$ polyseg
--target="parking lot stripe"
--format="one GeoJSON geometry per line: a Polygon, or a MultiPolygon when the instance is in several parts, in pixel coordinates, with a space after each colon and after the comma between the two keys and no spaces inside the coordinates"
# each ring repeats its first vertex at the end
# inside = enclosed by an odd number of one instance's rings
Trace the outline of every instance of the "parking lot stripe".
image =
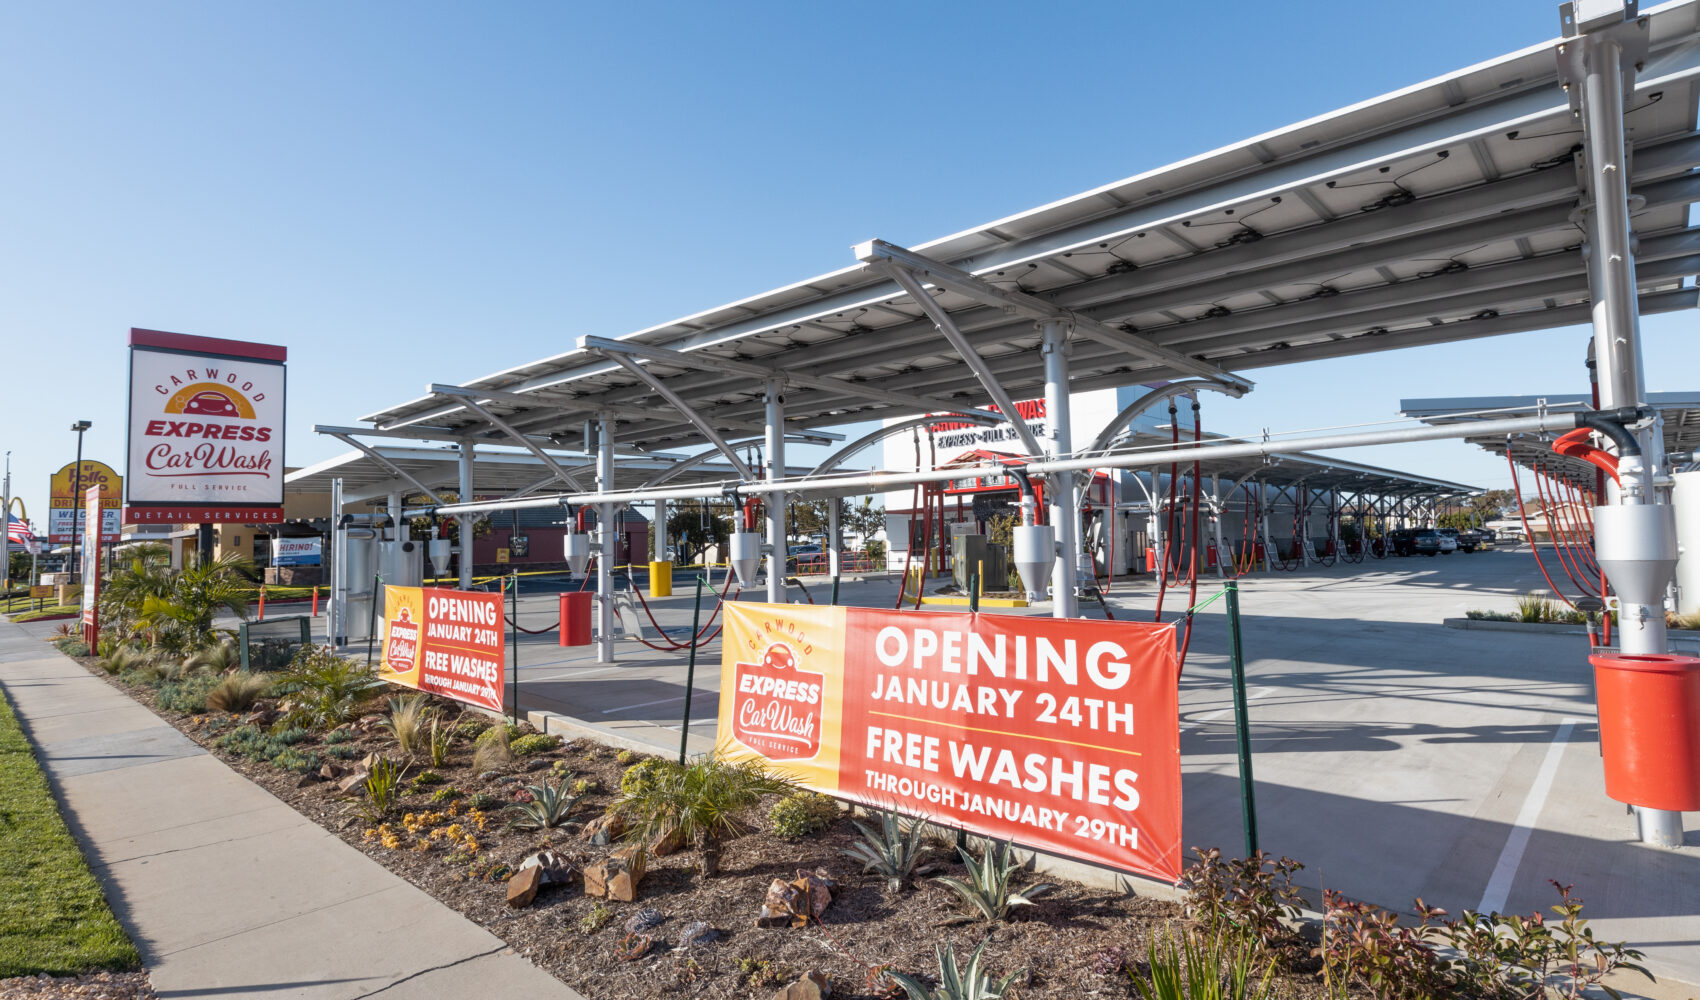
{"type": "Polygon", "coordinates": [[[1505,906],[1523,855],[1552,785],[1569,735],[1578,719],[1566,717],[1561,722],[1551,742],[1488,882],[1477,911],[1484,914],[1500,912],[1505,906]]]}

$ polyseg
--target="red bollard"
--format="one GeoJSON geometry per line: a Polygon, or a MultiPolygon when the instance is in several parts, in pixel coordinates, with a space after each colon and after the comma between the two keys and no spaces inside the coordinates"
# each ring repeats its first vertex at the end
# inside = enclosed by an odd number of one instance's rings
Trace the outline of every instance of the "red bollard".
{"type": "Polygon", "coordinates": [[[311,615],[316,617],[318,613],[319,595],[319,587],[315,584],[313,591],[311,611],[311,615]]]}
{"type": "Polygon", "coordinates": [[[259,590],[259,599],[257,620],[263,622],[265,615],[266,589],[263,583],[259,590]]]}
{"type": "Polygon", "coordinates": [[[559,645],[564,647],[591,645],[593,641],[592,628],[592,593],[584,591],[573,591],[560,593],[559,645]]]}
{"type": "Polygon", "coordinates": [[[1700,658],[1663,654],[1597,654],[1589,657],[1595,669],[1600,736],[1607,794],[1614,800],[1647,808],[1672,811],[1700,811],[1700,658]]]}

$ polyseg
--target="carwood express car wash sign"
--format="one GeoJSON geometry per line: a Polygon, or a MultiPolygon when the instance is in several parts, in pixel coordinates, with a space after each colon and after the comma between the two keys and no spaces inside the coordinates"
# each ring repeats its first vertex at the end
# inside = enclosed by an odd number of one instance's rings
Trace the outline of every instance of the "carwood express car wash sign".
{"type": "Polygon", "coordinates": [[[765,756],[815,790],[874,806],[890,808],[1031,847],[1173,881],[1181,868],[1181,795],[1176,648],[1174,626],[1144,623],[727,603],[719,727],[727,752],[765,756]]]}
{"type": "Polygon", "coordinates": [[[501,594],[485,594],[448,589],[386,586],[382,662],[379,676],[383,680],[496,711],[503,711],[503,682],[504,624],[501,594]]]}
{"type": "Polygon", "coordinates": [[[240,523],[277,523],[283,520],[284,432],[287,349],[283,347],[132,328],[127,492],[124,516],[125,523],[235,522],[240,523]]]}

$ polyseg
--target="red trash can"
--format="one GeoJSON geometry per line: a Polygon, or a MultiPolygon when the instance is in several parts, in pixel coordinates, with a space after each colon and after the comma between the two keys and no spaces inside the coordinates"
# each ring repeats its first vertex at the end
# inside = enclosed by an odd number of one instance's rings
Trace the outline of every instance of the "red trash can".
{"type": "Polygon", "coordinates": [[[560,594],[559,646],[584,646],[592,644],[592,599],[594,595],[586,591],[569,591],[560,594]]]}
{"type": "Polygon", "coordinates": [[[1700,658],[1665,654],[1596,654],[1589,657],[1595,669],[1600,735],[1607,793],[1612,799],[1636,806],[1669,811],[1700,811],[1700,658]]]}

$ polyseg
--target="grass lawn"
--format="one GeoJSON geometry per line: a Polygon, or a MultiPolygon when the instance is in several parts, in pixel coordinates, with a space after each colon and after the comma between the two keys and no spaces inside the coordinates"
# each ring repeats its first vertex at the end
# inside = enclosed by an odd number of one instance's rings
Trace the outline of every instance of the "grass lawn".
{"type": "Polygon", "coordinates": [[[20,623],[69,615],[81,615],[81,604],[74,605],[48,605],[39,610],[20,611],[9,616],[11,621],[20,623]]]}
{"type": "Polygon", "coordinates": [[[140,966],[139,954],[108,906],[104,894],[61,817],[46,780],[7,700],[0,694],[0,978],[43,973],[58,976],[104,969],[119,971],[140,966]]]}

